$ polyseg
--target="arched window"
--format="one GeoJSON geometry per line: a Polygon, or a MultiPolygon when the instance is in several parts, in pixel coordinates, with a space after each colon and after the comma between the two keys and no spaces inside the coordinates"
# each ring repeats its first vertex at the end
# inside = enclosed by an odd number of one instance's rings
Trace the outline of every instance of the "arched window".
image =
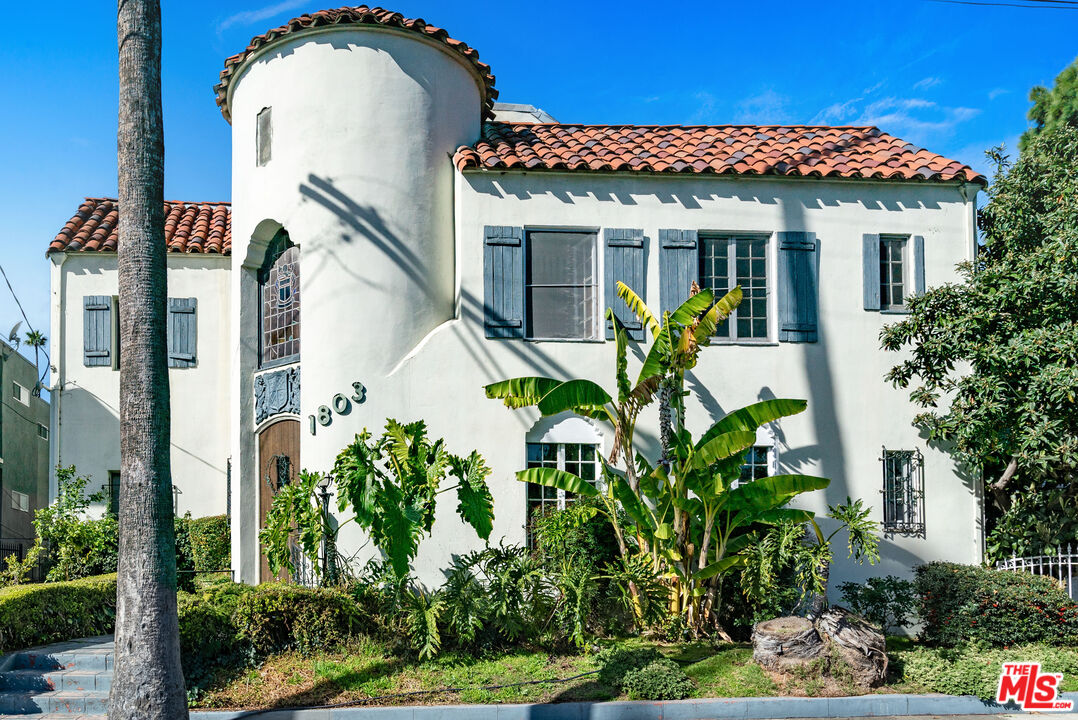
{"type": "Polygon", "coordinates": [[[282,364],[298,360],[300,356],[300,293],[299,248],[292,244],[286,231],[282,227],[270,242],[264,264],[259,274],[260,306],[260,363],[262,367],[282,364]]]}

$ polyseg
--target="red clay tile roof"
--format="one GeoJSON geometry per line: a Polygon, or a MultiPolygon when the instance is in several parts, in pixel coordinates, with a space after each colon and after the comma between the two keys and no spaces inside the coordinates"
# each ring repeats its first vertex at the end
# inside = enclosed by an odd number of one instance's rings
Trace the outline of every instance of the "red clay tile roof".
{"type": "Polygon", "coordinates": [[[462,41],[450,38],[446,30],[427,24],[422,18],[406,18],[402,15],[382,8],[362,6],[323,10],[294,18],[284,25],[253,38],[243,51],[226,59],[225,66],[220,75],[220,81],[215,87],[216,99],[226,120],[231,121],[227,95],[229,83],[237,70],[247,58],[264,46],[286,35],[308,29],[335,25],[364,24],[398,28],[422,34],[442,43],[461,55],[473,65],[485,86],[483,115],[485,119],[493,116],[493,103],[498,95],[489,65],[479,61],[479,52],[462,41]]]}
{"type": "MultiPolygon", "coordinates": [[[[231,209],[229,203],[219,202],[187,203],[167,200],[164,207],[165,217],[165,239],[170,253],[229,254],[231,250],[231,209]]],[[[109,198],[86,198],[75,215],[69,220],[50,244],[47,252],[117,251],[118,228],[117,200],[109,198]]]]}
{"type": "Polygon", "coordinates": [[[453,157],[457,169],[511,170],[616,171],[734,175],[766,175],[935,181],[968,181],[986,184],[985,178],[967,166],[915,146],[872,127],[764,126],[673,126],[518,124],[485,122],[481,139],[472,146],[461,146],[453,157]]]}

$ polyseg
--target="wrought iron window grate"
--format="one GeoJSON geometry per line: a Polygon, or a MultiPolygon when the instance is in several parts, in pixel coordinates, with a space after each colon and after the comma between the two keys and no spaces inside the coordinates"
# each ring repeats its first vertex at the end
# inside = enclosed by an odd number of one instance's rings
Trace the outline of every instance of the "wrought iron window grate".
{"type": "Polygon", "coordinates": [[[881,457],[883,473],[884,519],[884,532],[924,536],[925,530],[923,456],[919,450],[889,450],[884,446],[881,457]]]}

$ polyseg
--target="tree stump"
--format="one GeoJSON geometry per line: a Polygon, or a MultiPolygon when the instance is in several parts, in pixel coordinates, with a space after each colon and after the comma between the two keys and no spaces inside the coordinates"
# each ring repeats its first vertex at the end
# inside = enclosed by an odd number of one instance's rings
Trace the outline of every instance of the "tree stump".
{"type": "Polygon", "coordinates": [[[815,627],[822,640],[833,644],[853,671],[855,680],[861,687],[870,688],[882,684],[886,676],[888,664],[885,639],[882,632],[862,618],[841,607],[834,606],[822,613],[815,623],[815,627]]]}
{"type": "Polygon", "coordinates": [[[802,617],[783,617],[759,623],[753,629],[754,661],[766,668],[782,671],[798,666],[806,666],[819,658],[824,658],[822,670],[830,675],[833,662],[838,656],[849,666],[856,684],[863,689],[879,686],[885,680],[888,663],[884,636],[876,627],[845,609],[837,606],[824,610],[814,622],[802,617]]]}
{"type": "Polygon", "coordinates": [[[825,649],[825,645],[811,622],[805,618],[790,616],[757,623],[753,630],[754,661],[765,667],[777,670],[785,670],[792,665],[803,665],[818,657],[825,649]]]}

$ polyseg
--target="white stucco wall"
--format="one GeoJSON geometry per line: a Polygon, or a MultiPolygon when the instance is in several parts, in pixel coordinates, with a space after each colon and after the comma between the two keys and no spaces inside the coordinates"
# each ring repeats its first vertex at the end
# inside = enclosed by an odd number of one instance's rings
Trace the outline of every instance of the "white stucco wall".
{"type": "MultiPolygon", "coordinates": [[[[925,454],[926,538],[889,537],[882,540],[883,564],[873,569],[838,563],[833,582],[874,574],[907,574],[913,565],[932,558],[974,563],[980,559],[980,505],[971,479],[962,478],[945,452],[927,447],[910,423],[915,412],[904,392],[891,388],[882,378],[899,357],[879,350],[878,335],[883,324],[896,318],[862,310],[862,233],[916,233],[925,236],[926,279],[929,286],[955,279],[954,265],[970,256],[973,241],[971,191],[964,197],[957,186],[735,178],[645,177],[577,174],[473,173],[458,175],[456,184],[459,312],[384,371],[360,356],[337,363],[338,384],[303,393],[303,417],[358,379],[368,387],[367,402],[310,436],[304,422],[304,466],[328,471],[333,453],[365,426],[377,431],[385,417],[426,420],[435,436],[444,436],[451,450],[463,454],[476,447],[494,468],[495,540],[523,541],[526,489],[512,478],[525,464],[525,437],[538,419],[534,411],[511,411],[483,396],[483,384],[518,375],[539,374],[562,378],[589,377],[613,389],[613,343],[487,340],[482,325],[483,224],[591,228],[644,228],[647,245],[647,300],[658,308],[658,228],[771,233],[782,230],[814,231],[820,250],[820,342],[810,344],[722,345],[706,350],[688,383],[696,391],[688,407],[688,423],[697,434],[724,412],[774,395],[809,399],[808,412],[783,421],[776,430],[777,471],[823,475],[833,480],[830,488],[805,499],[803,505],[820,512],[850,496],[864,498],[882,522],[880,448],[919,449],[925,454]]],[[[423,544],[417,568],[422,579],[435,583],[452,555],[480,546],[473,533],[458,522],[449,496],[440,509],[434,537],[423,544]]],[[[640,447],[654,450],[657,421],[654,409],[643,415],[638,426],[640,447]]],[[[351,530],[343,537],[345,547],[359,547],[361,535],[351,530]]],[[[305,378],[330,366],[311,367],[305,356],[305,378]]],[[[772,237],[770,276],[774,278],[775,247],[772,237]]],[[[772,291],[771,318],[777,316],[772,291]]]]}
{"type": "MultiPolygon", "coordinates": [[[[263,260],[266,241],[283,225],[301,252],[301,403],[303,420],[336,393],[350,391],[352,379],[385,376],[402,356],[454,313],[453,169],[449,157],[457,147],[478,137],[481,112],[480,81],[473,67],[445,45],[415,33],[367,26],[346,26],[292,34],[248,60],[232,83],[233,167],[232,219],[234,251],[231,400],[234,495],[242,494],[250,504],[233,516],[233,555],[240,578],[250,581],[257,577],[258,484],[251,384],[257,369],[256,270],[263,260]],[[261,168],[256,162],[256,116],[265,107],[272,108],[272,159],[261,168]]],[[[337,435],[305,435],[300,459],[306,467],[326,466],[339,450],[337,435]]]]}
{"type": "MultiPolygon", "coordinates": [[[[169,368],[171,411],[171,463],[173,484],[178,488],[177,513],[189,512],[195,517],[225,513],[227,498],[228,423],[228,365],[230,260],[226,256],[169,253],[167,277],[169,297],[197,297],[197,364],[190,368],[169,368]]],[[[52,359],[52,467],[74,465],[80,474],[92,476],[88,491],[107,489],[109,472],[120,470],[119,423],[119,374],[113,367],[85,367],[83,363],[83,297],[89,295],[116,296],[118,289],[116,253],[51,253],[52,316],[51,338],[58,354],[52,359]]]]}

